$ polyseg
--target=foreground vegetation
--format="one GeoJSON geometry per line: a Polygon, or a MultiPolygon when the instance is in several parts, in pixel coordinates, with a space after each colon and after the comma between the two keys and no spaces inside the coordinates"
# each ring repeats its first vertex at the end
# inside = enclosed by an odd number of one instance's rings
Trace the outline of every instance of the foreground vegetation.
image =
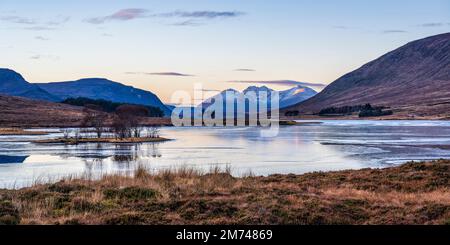
{"type": "Polygon", "coordinates": [[[205,174],[187,168],[150,174],[142,168],[137,170],[133,176],[108,176],[96,181],[85,179],[69,179],[53,184],[38,185],[20,190],[0,190],[0,223],[7,224],[450,224],[450,160],[441,160],[432,162],[416,163],[409,163],[399,167],[384,169],[370,169],[299,175],[274,175],[267,177],[257,177],[251,176],[240,178],[231,177],[229,169],[223,171],[216,168],[205,174]]]}

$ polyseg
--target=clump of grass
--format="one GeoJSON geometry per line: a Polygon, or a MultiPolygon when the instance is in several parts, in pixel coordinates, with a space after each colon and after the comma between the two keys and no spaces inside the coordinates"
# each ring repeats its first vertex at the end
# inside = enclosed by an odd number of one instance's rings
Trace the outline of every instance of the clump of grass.
{"type": "Polygon", "coordinates": [[[152,177],[148,170],[144,166],[140,165],[139,165],[135,171],[134,173],[134,177],[139,180],[147,180],[152,177]]]}
{"type": "Polygon", "coordinates": [[[20,223],[20,216],[19,212],[12,202],[8,200],[1,200],[0,203],[0,225],[15,225],[20,223]]]}
{"type": "Polygon", "coordinates": [[[158,194],[158,192],[154,190],[150,189],[143,188],[137,187],[125,187],[127,188],[119,189],[105,189],[103,193],[106,199],[118,199],[127,201],[131,201],[148,200],[156,198],[158,194]]]}

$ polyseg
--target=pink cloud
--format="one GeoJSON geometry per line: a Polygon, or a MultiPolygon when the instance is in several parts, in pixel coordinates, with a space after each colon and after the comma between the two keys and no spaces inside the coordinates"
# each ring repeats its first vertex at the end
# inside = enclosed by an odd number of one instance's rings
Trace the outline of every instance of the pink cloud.
{"type": "Polygon", "coordinates": [[[149,10],[143,9],[135,8],[132,8],[128,9],[123,9],[116,12],[111,15],[102,17],[91,18],[86,20],[86,22],[93,24],[101,24],[111,20],[126,21],[138,18],[143,18],[148,11],[149,10]]]}

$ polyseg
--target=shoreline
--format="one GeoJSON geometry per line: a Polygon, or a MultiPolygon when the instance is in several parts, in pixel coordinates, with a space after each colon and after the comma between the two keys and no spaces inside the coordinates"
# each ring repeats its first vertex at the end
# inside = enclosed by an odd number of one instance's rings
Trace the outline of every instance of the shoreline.
{"type": "Polygon", "coordinates": [[[52,184],[42,184],[17,190],[0,190],[0,224],[72,224],[135,225],[176,224],[242,224],[308,224],[312,225],[353,224],[450,224],[450,159],[426,162],[411,162],[400,166],[381,169],[368,169],[310,173],[301,175],[287,174],[277,174],[264,177],[251,175],[239,178],[232,177],[230,169],[213,169],[206,173],[194,169],[184,168],[152,173],[140,167],[132,176],[109,175],[99,180],[81,179],[68,179],[52,184]]]}
{"type": "MultiPolygon", "coordinates": [[[[286,117],[282,116],[284,117],[280,117],[280,125],[291,125],[290,122],[297,121],[336,121],[340,120],[349,121],[450,121],[450,118],[446,117],[441,117],[437,118],[433,117],[416,118],[402,117],[371,117],[367,118],[349,117],[323,117],[315,116],[293,117],[286,117]]],[[[66,128],[84,128],[77,124],[68,124],[64,125],[58,124],[28,124],[24,123],[20,124],[14,123],[16,124],[6,124],[0,125],[0,136],[2,129],[14,128],[21,129],[36,129],[59,128],[57,129],[66,128]]],[[[145,123],[140,126],[145,127],[173,127],[173,124],[168,121],[160,124],[154,123],[145,123]]]]}

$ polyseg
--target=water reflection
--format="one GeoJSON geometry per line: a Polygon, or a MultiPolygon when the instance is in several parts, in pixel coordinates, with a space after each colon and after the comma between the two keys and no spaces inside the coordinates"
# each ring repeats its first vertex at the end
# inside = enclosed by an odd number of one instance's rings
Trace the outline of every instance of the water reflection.
{"type": "Polygon", "coordinates": [[[91,179],[92,179],[95,177],[95,173],[102,173],[103,171],[103,164],[104,158],[88,158],[90,159],[85,159],[83,160],[85,164],[85,169],[83,174],[86,178],[91,179]]]}
{"type": "Polygon", "coordinates": [[[371,167],[383,167],[401,163],[411,160],[424,160],[442,158],[450,158],[450,122],[432,121],[326,121],[320,124],[286,127],[281,127],[279,135],[273,138],[261,138],[259,128],[161,128],[161,136],[175,140],[162,143],[120,144],[41,145],[29,142],[35,139],[61,137],[60,132],[43,136],[0,137],[0,183],[0,187],[8,186],[12,183],[28,185],[33,179],[50,176],[54,180],[67,175],[82,175],[97,176],[108,173],[131,173],[139,164],[155,170],[185,165],[208,170],[211,165],[231,165],[234,175],[244,174],[250,171],[259,175],[265,175],[277,173],[299,173],[371,167]]]}
{"type": "Polygon", "coordinates": [[[0,155],[0,164],[13,164],[22,163],[30,156],[14,156],[4,155],[0,155]]]}
{"type": "Polygon", "coordinates": [[[66,154],[62,156],[63,159],[67,159],[71,157],[77,157],[83,159],[86,170],[86,175],[91,176],[96,172],[105,172],[105,166],[110,166],[108,168],[112,168],[124,173],[133,172],[139,165],[150,165],[150,159],[162,157],[159,147],[160,143],[148,143],[146,144],[123,144],[113,145],[109,148],[104,145],[94,144],[96,145],[80,145],[76,146],[71,150],[72,154],[66,154]],[[103,152],[107,152],[107,154],[98,154],[99,149],[103,152]],[[91,150],[95,147],[95,151],[91,150]],[[89,152],[95,153],[93,155],[89,152]]]}

